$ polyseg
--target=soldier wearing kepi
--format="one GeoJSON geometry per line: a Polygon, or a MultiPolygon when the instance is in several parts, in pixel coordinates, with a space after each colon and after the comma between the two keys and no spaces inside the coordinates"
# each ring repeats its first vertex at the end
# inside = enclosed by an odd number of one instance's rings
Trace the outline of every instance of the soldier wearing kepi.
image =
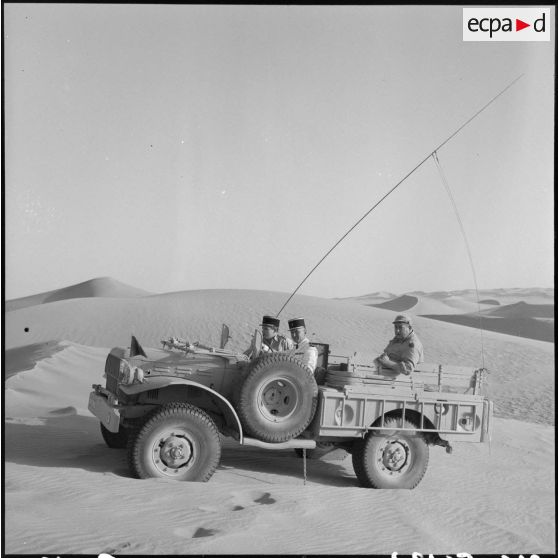
{"type": "Polygon", "coordinates": [[[388,344],[381,355],[377,357],[376,362],[383,367],[391,369],[396,372],[408,375],[413,371],[418,363],[424,360],[423,346],[418,337],[413,330],[411,321],[409,317],[405,315],[398,315],[393,322],[395,332],[395,336],[388,344]]]}
{"type": "MultiPolygon", "coordinates": [[[[279,334],[278,331],[280,323],[280,319],[267,315],[263,316],[261,325],[262,329],[262,339],[261,352],[276,352],[287,351],[293,349],[294,345],[293,341],[279,334]]],[[[255,344],[255,338],[253,338],[251,346],[243,353],[250,358],[258,356],[255,344]]]]}
{"type": "Polygon", "coordinates": [[[288,321],[289,329],[294,342],[294,347],[292,354],[313,372],[316,368],[318,357],[318,351],[315,347],[311,346],[306,334],[306,328],[304,318],[296,318],[288,321]]]}

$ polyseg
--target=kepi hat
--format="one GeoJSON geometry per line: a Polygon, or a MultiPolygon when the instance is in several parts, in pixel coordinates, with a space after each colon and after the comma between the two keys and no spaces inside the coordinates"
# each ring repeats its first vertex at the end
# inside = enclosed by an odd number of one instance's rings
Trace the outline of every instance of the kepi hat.
{"type": "Polygon", "coordinates": [[[265,315],[264,315],[262,319],[262,323],[259,325],[264,326],[271,326],[277,328],[279,328],[280,323],[280,319],[271,316],[265,315]]]}
{"type": "Polygon", "coordinates": [[[303,318],[295,318],[288,321],[289,330],[295,329],[299,327],[306,327],[305,322],[303,318]]]}

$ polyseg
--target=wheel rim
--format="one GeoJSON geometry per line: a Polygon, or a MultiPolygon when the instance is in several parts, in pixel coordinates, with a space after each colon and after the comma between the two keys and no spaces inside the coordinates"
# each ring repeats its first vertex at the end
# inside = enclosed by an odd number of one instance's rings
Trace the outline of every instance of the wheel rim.
{"type": "Polygon", "coordinates": [[[407,442],[403,439],[395,438],[386,438],[379,446],[376,453],[376,460],[379,470],[388,477],[396,477],[405,474],[410,468],[412,460],[412,454],[411,449],[407,442]]]}
{"type": "Polygon", "coordinates": [[[194,440],[191,435],[187,430],[179,428],[173,428],[163,432],[156,437],[151,448],[151,456],[154,467],[161,473],[168,476],[174,476],[184,473],[191,468],[195,460],[196,453],[194,440]]]}
{"type": "Polygon", "coordinates": [[[259,390],[257,399],[258,403],[258,410],[264,418],[271,422],[278,422],[284,420],[292,415],[298,406],[299,394],[296,385],[289,379],[281,376],[263,384],[259,390]]]}

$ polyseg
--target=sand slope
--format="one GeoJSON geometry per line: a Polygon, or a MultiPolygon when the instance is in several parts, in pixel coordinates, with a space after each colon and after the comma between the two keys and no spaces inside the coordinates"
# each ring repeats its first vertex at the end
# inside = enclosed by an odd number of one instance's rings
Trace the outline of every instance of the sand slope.
{"type": "Polygon", "coordinates": [[[553,456],[553,428],[499,419],[492,446],[458,446],[449,457],[438,447],[431,451],[430,467],[422,483],[413,491],[376,491],[358,487],[349,458],[339,461],[308,461],[308,481],[304,486],[301,460],[288,451],[271,452],[226,444],[219,469],[208,484],[180,483],[156,479],[139,481],[128,477],[124,450],[109,450],[101,440],[96,421],[84,416],[49,418],[38,424],[9,421],[6,426],[6,552],[13,553],[212,554],[216,553],[269,554],[378,554],[422,552],[451,553],[552,552],[554,548],[553,481],[548,468],[553,456]]]}
{"type": "MultiPolygon", "coordinates": [[[[496,402],[495,432],[492,444],[457,444],[451,457],[438,447],[431,448],[429,469],[420,485],[413,491],[382,491],[359,488],[349,458],[340,449],[320,461],[307,461],[308,481],[303,485],[303,462],[288,450],[273,452],[225,441],[220,466],[209,483],[178,483],[157,479],[139,481],[129,477],[125,451],[108,449],[100,436],[98,421],[86,410],[91,383],[102,383],[104,360],[111,345],[127,344],[133,332],[145,346],[158,346],[161,338],[174,334],[216,345],[222,321],[231,326],[233,348],[244,349],[262,314],[278,310],[288,295],[263,291],[211,290],[128,298],[81,297],[12,310],[6,314],[5,449],[5,547],[7,553],[214,554],[218,553],[267,554],[378,554],[422,552],[443,553],[554,553],[554,344],[485,331],[483,342],[491,393],[496,402]]],[[[349,302],[295,296],[282,320],[303,314],[315,339],[330,342],[334,354],[358,354],[363,360],[374,357],[391,336],[394,311],[349,302]]],[[[416,317],[416,329],[426,346],[427,360],[474,366],[482,364],[479,331],[458,325],[416,317]]]]}
{"type": "Polygon", "coordinates": [[[447,315],[442,315],[426,314],[424,317],[475,328],[480,328],[482,323],[482,329],[492,331],[543,341],[550,342],[554,342],[554,321],[527,317],[501,318],[494,316],[484,316],[477,314],[447,315]]]}
{"type": "Polygon", "coordinates": [[[97,278],[67,287],[30,296],[6,301],[6,311],[9,311],[36,305],[73,298],[96,297],[127,297],[146,296],[150,294],[149,292],[127,285],[109,277],[97,278]]]}
{"type": "Polygon", "coordinates": [[[375,294],[343,300],[359,303],[400,313],[404,312],[409,314],[466,326],[549,342],[554,341],[554,304],[553,289],[494,289],[477,293],[473,291],[460,291],[425,293],[420,291],[378,301],[375,294]],[[499,298],[480,298],[489,296],[499,298]]]}

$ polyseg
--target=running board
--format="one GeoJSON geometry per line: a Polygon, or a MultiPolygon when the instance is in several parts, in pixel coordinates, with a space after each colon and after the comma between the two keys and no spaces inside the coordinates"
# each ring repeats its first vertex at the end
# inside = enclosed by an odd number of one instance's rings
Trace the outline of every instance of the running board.
{"type": "Polygon", "coordinates": [[[266,442],[252,438],[244,437],[243,440],[242,445],[259,447],[267,449],[275,450],[295,448],[308,449],[313,449],[317,446],[315,440],[303,439],[293,439],[283,442],[274,443],[266,442]]]}

